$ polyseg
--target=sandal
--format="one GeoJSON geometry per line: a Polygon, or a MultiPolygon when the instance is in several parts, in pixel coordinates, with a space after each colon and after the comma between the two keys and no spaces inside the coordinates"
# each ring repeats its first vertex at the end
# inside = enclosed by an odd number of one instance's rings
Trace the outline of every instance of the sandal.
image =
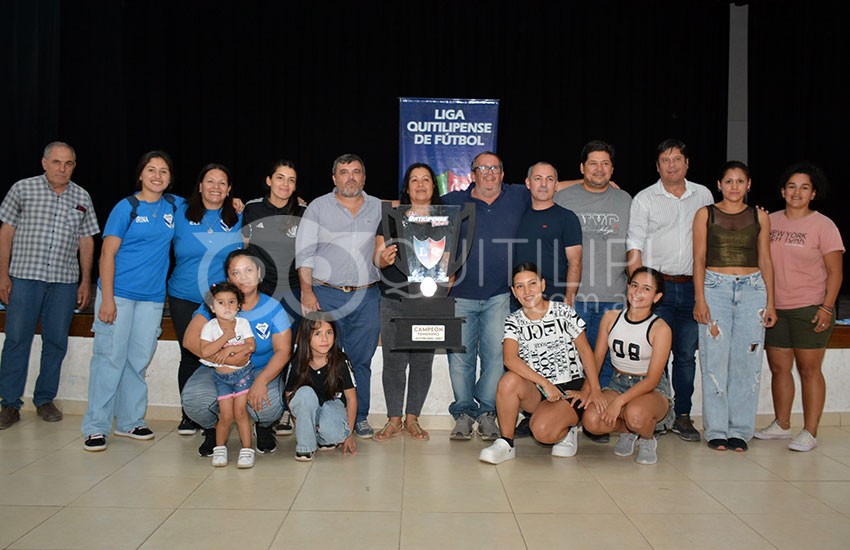
{"type": "Polygon", "coordinates": [[[729,443],[726,439],[718,438],[709,440],[707,444],[709,448],[719,451],[725,451],[729,447],[729,443]]]}
{"type": "Polygon", "coordinates": [[[422,428],[417,419],[412,421],[406,421],[404,425],[405,431],[413,438],[420,441],[425,441],[430,439],[429,433],[422,428]]]}
{"type": "Polygon", "coordinates": [[[740,438],[729,438],[727,444],[727,449],[738,452],[746,452],[748,449],[748,445],[746,441],[740,438]]]}
{"type": "Polygon", "coordinates": [[[392,438],[396,436],[401,434],[403,429],[403,424],[395,424],[388,421],[381,429],[374,434],[373,438],[377,441],[384,441],[392,438]]]}

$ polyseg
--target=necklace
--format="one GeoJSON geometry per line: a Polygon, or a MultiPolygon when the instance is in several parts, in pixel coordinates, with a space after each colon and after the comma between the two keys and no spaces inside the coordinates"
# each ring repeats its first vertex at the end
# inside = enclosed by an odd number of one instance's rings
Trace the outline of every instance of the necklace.
{"type": "MultiPolygon", "coordinates": [[[[210,224],[208,220],[207,219],[207,213],[205,213],[202,219],[207,226],[208,228],[208,233],[211,234],[215,231],[213,228],[215,224],[210,224]]],[[[220,219],[221,219],[219,214],[217,214],[216,219],[216,221],[220,221],[220,219]]]]}
{"type": "Polygon", "coordinates": [[[157,202],[156,210],[155,210],[153,214],[153,218],[158,218],[159,211],[162,203],[162,198],[160,198],[157,202]]]}

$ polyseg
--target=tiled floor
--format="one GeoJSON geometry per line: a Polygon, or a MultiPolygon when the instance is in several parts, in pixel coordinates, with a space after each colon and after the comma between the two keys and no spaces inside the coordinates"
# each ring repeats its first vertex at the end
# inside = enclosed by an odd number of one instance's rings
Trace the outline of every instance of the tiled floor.
{"type": "MultiPolygon", "coordinates": [[[[146,549],[419,548],[455,549],[592,548],[617,549],[781,548],[810,550],[850,548],[850,429],[822,427],[817,450],[804,454],[787,451],[783,442],[754,442],[749,453],[713,452],[703,444],[685,443],[672,434],[659,439],[659,463],[646,467],[613,455],[613,442],[601,446],[581,437],[576,459],[552,459],[548,449],[527,439],[518,441],[518,458],[497,467],[477,462],[482,441],[451,442],[445,432],[432,431],[432,441],[419,442],[399,437],[384,443],[360,440],[357,456],[343,456],[341,452],[321,453],[313,463],[295,462],[293,436],[278,437],[278,453],[259,457],[253,470],[215,469],[195,454],[202,437],[178,436],[175,422],[151,422],[158,438],[147,443],[112,437],[105,453],[83,452],[79,416],[67,416],[63,422],[48,425],[26,410],[20,423],[0,434],[0,549],[146,549]]],[[[233,431],[230,452],[238,447],[233,431]]]]}

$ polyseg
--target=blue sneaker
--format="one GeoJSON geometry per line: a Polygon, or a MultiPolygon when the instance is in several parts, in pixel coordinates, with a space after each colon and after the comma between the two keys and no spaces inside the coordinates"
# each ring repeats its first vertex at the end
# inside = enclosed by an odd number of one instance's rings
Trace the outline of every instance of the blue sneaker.
{"type": "Polygon", "coordinates": [[[365,439],[372,439],[374,435],[374,431],[366,419],[360,421],[355,423],[355,432],[358,437],[365,439]]]}

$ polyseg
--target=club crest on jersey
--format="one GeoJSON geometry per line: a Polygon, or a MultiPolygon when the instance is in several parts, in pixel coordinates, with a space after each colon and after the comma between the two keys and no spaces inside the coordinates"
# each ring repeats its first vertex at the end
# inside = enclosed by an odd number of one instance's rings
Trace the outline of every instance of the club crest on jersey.
{"type": "Polygon", "coordinates": [[[267,340],[271,336],[268,323],[257,323],[254,327],[257,337],[263,340],[267,340]]]}
{"type": "Polygon", "coordinates": [[[173,214],[168,213],[163,215],[163,220],[165,221],[166,225],[169,229],[173,229],[174,227],[173,218],[173,214]]]}

